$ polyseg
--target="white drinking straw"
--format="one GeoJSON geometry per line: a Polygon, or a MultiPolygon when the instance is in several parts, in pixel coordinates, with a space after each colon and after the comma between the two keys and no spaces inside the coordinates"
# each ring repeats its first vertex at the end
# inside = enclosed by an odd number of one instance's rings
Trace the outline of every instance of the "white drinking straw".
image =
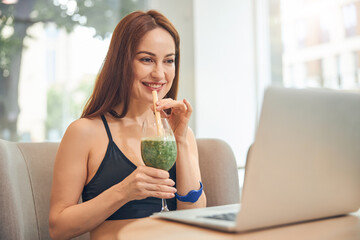
{"type": "Polygon", "coordinates": [[[160,112],[156,110],[156,103],[158,100],[158,98],[157,91],[152,91],[153,101],[155,117],[157,128],[157,134],[158,136],[162,136],[163,132],[163,127],[161,121],[160,112]]]}

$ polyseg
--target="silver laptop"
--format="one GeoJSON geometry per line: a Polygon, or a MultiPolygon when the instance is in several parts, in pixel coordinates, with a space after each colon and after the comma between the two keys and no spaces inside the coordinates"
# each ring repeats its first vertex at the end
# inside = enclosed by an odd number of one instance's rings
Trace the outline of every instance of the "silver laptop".
{"type": "Polygon", "coordinates": [[[241,204],[237,204],[196,209],[175,211],[154,214],[153,217],[167,219],[229,232],[238,232],[270,227],[345,214],[356,211],[360,206],[360,93],[347,93],[333,90],[315,89],[291,89],[270,87],[265,92],[261,115],[255,140],[247,162],[241,204]]]}

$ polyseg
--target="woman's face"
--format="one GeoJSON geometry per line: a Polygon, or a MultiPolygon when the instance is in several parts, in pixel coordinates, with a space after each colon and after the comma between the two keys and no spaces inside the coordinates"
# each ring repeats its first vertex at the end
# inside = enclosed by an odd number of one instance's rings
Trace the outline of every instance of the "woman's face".
{"type": "Polygon", "coordinates": [[[152,91],[156,90],[158,94],[158,98],[161,99],[167,94],[171,87],[175,74],[175,44],[171,35],[165,30],[161,28],[157,28],[146,33],[139,43],[133,63],[134,79],[134,83],[132,91],[132,99],[136,99],[143,102],[152,103],[152,91]]]}

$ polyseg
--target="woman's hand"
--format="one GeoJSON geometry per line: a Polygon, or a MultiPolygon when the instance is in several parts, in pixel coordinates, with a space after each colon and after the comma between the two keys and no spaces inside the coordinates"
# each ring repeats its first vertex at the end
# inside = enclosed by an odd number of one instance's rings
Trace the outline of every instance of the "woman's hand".
{"type": "Polygon", "coordinates": [[[156,104],[157,106],[156,110],[160,111],[162,116],[163,117],[167,118],[172,129],[174,133],[175,137],[178,142],[181,141],[186,141],[186,137],[188,128],[188,123],[192,113],[192,108],[190,103],[185,99],[182,101],[177,101],[170,98],[165,98],[167,99],[162,99],[157,102],[156,104]],[[167,109],[171,109],[171,113],[169,115],[165,113],[166,108],[167,109]]]}
{"type": "Polygon", "coordinates": [[[127,197],[129,201],[135,200],[139,200],[144,199],[148,197],[153,197],[166,199],[173,198],[176,191],[174,187],[175,183],[172,179],[169,178],[169,173],[163,170],[150,167],[142,166],[138,166],[136,170],[123,180],[123,181],[116,185],[116,187],[120,187],[119,190],[127,197]]]}

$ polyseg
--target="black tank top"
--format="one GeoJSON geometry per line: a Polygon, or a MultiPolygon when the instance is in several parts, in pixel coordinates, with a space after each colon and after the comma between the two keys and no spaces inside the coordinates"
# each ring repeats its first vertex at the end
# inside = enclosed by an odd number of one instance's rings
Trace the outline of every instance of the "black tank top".
{"type": "MultiPolygon", "coordinates": [[[[106,152],[105,156],[100,165],[96,173],[87,185],[85,185],[82,194],[83,203],[95,197],[107,189],[123,180],[133,172],[137,167],[125,156],[112,139],[111,133],[105,117],[101,114],[101,118],[103,122],[109,139],[109,143],[106,152]]],[[[120,208],[106,220],[132,219],[136,218],[149,217],[152,213],[161,211],[161,199],[157,198],[150,197],[140,200],[134,200],[127,203],[120,208]]],[[[167,199],[168,208],[171,210],[176,210],[176,198],[167,199]]],[[[170,178],[176,183],[176,168],[175,164],[169,172],[170,178]]]]}

